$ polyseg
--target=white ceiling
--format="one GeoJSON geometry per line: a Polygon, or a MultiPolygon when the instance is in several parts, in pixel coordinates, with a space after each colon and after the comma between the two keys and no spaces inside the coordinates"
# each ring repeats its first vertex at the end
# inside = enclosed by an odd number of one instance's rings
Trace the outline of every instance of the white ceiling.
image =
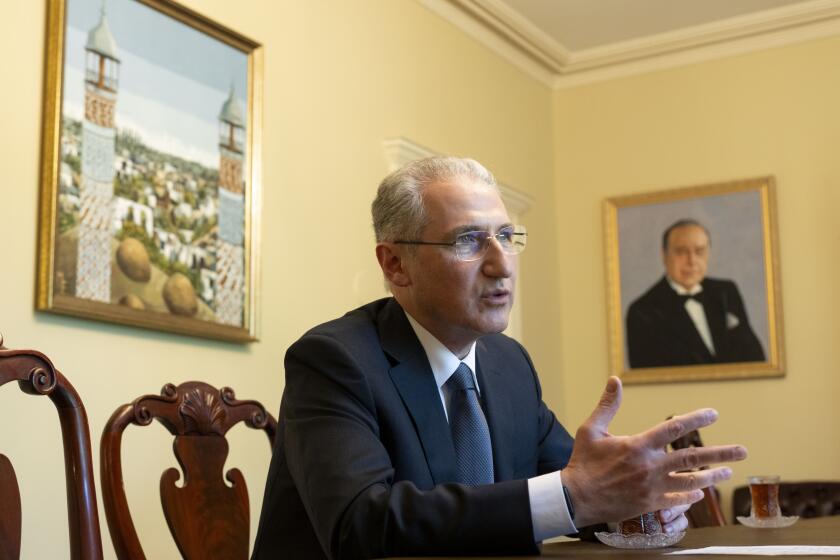
{"type": "Polygon", "coordinates": [[[806,41],[840,35],[840,0],[416,0],[421,3],[524,71],[553,88],[571,87],[596,81],[647,72],[806,41]]]}
{"type": "Polygon", "coordinates": [[[794,4],[805,3],[810,0],[500,0],[570,51],[577,51],[669,32],[794,4]]]}

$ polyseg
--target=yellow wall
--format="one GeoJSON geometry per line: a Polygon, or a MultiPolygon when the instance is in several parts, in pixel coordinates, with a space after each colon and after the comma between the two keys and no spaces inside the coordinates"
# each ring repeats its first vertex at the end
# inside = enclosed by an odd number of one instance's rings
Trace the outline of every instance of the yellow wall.
{"type": "MultiPolygon", "coordinates": [[[[45,351],[74,384],[87,405],[98,465],[98,440],[103,425],[116,406],[144,393],[156,393],[165,382],[198,379],[235,388],[240,398],[258,398],[276,414],[283,386],[282,360],[286,347],[307,329],[383,293],[373,253],[369,208],[376,186],[388,169],[381,141],[401,135],[438,151],[475,156],[495,171],[499,179],[540,200],[550,199],[553,185],[551,91],[515,69],[413,0],[313,1],[260,1],[192,0],[185,4],[265,45],[262,252],[261,342],[245,346],[213,342],[33,312],[35,265],[45,2],[8,2],[0,28],[0,52],[5,53],[0,101],[3,123],[0,139],[3,179],[0,188],[0,234],[3,262],[0,274],[0,328],[9,347],[34,347],[45,351]]],[[[49,400],[26,396],[11,384],[0,391],[0,449],[14,460],[24,492],[24,559],[68,557],[62,459],[57,420],[49,400]]],[[[163,427],[130,428],[125,439],[128,495],[148,558],[176,558],[159,505],[158,482],[161,471],[175,463],[163,427]]],[[[263,436],[238,427],[231,435],[231,464],[242,466],[250,487],[254,535],[270,453],[263,436]]],[[[550,204],[531,212],[542,225],[533,226],[546,239],[523,265],[554,262],[550,204]]],[[[114,556],[102,515],[106,556],[114,556]]],[[[525,311],[550,322],[548,313],[536,307],[525,311]]],[[[550,355],[549,344],[534,353],[550,355]]]]}
{"type": "Polygon", "coordinates": [[[702,432],[706,444],[740,442],[749,447],[750,459],[734,466],[734,481],[720,486],[725,497],[750,474],[777,473],[786,479],[840,477],[840,413],[836,404],[840,383],[835,366],[840,360],[837,319],[840,303],[835,288],[840,269],[836,213],[840,205],[840,105],[840,77],[835,69],[840,52],[840,39],[834,38],[557,92],[555,99],[557,205],[561,355],[567,392],[563,395],[563,418],[575,426],[588,415],[608,372],[604,258],[601,205],[606,197],[773,174],[776,178],[787,369],[787,376],[779,379],[637,386],[626,387],[624,406],[614,425],[616,434],[639,431],[671,413],[712,405],[721,412],[719,424],[702,432]]]}
{"type": "MultiPolygon", "coordinates": [[[[777,177],[788,373],[784,379],[628,387],[615,432],[639,431],[669,413],[712,404],[722,412],[722,422],[703,433],[708,442],[741,441],[752,450],[749,462],[735,468],[739,479],[754,471],[777,472],[787,478],[836,477],[840,461],[840,414],[830,406],[840,386],[830,367],[840,359],[833,320],[840,308],[831,280],[840,274],[832,212],[838,208],[840,85],[833,63],[840,54],[840,40],[832,39],[553,93],[515,69],[412,0],[253,1],[191,0],[185,4],[265,45],[262,246],[261,342],[243,347],[33,312],[45,7],[42,2],[11,2],[0,25],[0,51],[7,53],[0,99],[2,106],[0,221],[3,263],[0,275],[0,328],[9,347],[34,347],[45,351],[74,384],[88,406],[97,464],[99,431],[115,407],[141,394],[155,392],[166,382],[196,379],[234,387],[241,398],[258,398],[276,413],[283,385],[282,358],[286,347],[309,327],[383,294],[372,252],[368,207],[377,183],[387,170],[381,140],[401,135],[438,151],[473,156],[487,164],[500,180],[532,196],[537,202],[525,218],[532,240],[523,259],[523,338],[541,372],[546,399],[572,431],[590,413],[607,374],[601,201],[607,196],[767,174],[777,177]]],[[[24,498],[24,558],[67,558],[63,471],[58,426],[49,401],[23,395],[12,385],[0,389],[0,425],[20,428],[0,431],[0,449],[16,462],[24,498]]],[[[174,463],[163,428],[131,429],[125,437],[128,497],[149,558],[175,558],[157,498],[158,474],[174,463]]],[[[231,435],[231,464],[241,466],[251,486],[253,538],[270,453],[262,436],[238,427],[231,435]]],[[[106,556],[113,556],[101,509],[106,556]]]]}

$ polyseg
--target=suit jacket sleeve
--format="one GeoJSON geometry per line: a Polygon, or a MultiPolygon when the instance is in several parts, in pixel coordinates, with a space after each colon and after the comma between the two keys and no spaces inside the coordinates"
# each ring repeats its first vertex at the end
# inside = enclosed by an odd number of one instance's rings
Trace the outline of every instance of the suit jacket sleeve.
{"type": "MultiPolygon", "coordinates": [[[[478,487],[469,487],[458,484],[439,484],[423,491],[408,480],[395,481],[393,464],[382,441],[373,392],[361,364],[336,338],[311,333],[292,346],[286,356],[286,387],[284,395],[285,431],[285,451],[290,473],[321,545],[331,558],[349,558],[446,553],[463,554],[535,553],[526,480],[514,480],[478,487]]],[[[543,444],[548,450],[545,469],[564,463],[555,441],[561,436],[552,413],[542,412],[543,444]]]]}

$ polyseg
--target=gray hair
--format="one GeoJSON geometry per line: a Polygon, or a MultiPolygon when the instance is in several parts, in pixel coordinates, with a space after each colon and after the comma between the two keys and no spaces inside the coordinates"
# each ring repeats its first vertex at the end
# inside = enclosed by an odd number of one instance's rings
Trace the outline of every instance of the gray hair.
{"type": "Polygon", "coordinates": [[[423,200],[423,192],[426,186],[436,182],[458,177],[466,177],[485,184],[489,187],[498,189],[493,175],[476,160],[464,158],[436,156],[412,161],[385,177],[378,187],[377,194],[371,208],[376,241],[394,241],[399,239],[412,240],[420,236],[428,221],[423,200]]]}

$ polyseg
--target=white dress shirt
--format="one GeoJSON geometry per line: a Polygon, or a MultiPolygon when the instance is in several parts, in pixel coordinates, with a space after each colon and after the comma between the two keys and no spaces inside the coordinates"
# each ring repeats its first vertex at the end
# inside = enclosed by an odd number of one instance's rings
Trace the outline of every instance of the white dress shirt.
{"type": "MultiPolygon", "coordinates": [[[[561,470],[527,479],[534,536],[536,542],[558,536],[578,532],[567,508],[562,485],[561,470]]],[[[461,360],[410,315],[405,313],[426,354],[436,382],[447,419],[451,395],[445,383],[462,362],[470,368],[479,394],[480,388],[475,371],[475,341],[471,346],[467,355],[461,360]]]]}
{"type": "MultiPolygon", "coordinates": [[[[698,332],[705,345],[713,356],[715,355],[715,350],[704,308],[700,302],[694,299],[687,299],[684,305],[698,332]]],[[[689,290],[685,288],[681,285],[667,278],[670,285],[679,295],[688,295],[692,296],[702,292],[703,288],[698,283],[689,290]]]]}

